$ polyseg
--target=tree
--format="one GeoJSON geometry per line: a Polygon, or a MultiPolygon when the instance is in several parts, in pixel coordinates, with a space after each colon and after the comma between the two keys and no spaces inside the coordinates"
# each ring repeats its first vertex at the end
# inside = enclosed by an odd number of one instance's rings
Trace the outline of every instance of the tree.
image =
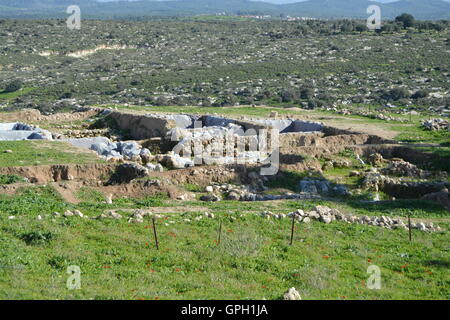
{"type": "Polygon", "coordinates": [[[356,25],[355,29],[356,31],[361,33],[367,31],[368,29],[366,25],[362,24],[357,24],[359,25],[356,25]]]}
{"type": "Polygon", "coordinates": [[[4,92],[11,93],[9,92],[14,92],[20,90],[22,87],[22,81],[18,79],[16,79],[7,84],[4,89],[4,92]]]}
{"type": "Polygon", "coordinates": [[[306,88],[301,89],[300,94],[300,98],[303,99],[310,99],[314,97],[314,89],[306,87],[306,88]]]}
{"type": "Polygon", "coordinates": [[[404,13],[401,15],[396,17],[394,21],[402,23],[404,28],[406,28],[413,27],[415,24],[415,18],[410,14],[404,13]]]}
{"type": "Polygon", "coordinates": [[[426,90],[419,90],[415,92],[415,93],[410,97],[414,99],[426,98],[429,94],[430,93],[426,90]]]}
{"type": "Polygon", "coordinates": [[[394,88],[384,94],[384,98],[388,100],[392,100],[397,101],[401,99],[409,98],[411,96],[406,88],[394,88]]]}
{"type": "Polygon", "coordinates": [[[282,91],[280,97],[281,95],[282,102],[290,102],[295,98],[295,94],[292,89],[286,89],[282,91]]]}

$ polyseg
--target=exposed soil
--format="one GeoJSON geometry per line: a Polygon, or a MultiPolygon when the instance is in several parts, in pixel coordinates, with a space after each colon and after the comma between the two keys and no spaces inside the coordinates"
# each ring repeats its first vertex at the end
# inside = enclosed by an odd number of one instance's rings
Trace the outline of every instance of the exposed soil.
{"type": "Polygon", "coordinates": [[[45,115],[41,114],[39,110],[33,109],[26,109],[16,112],[4,113],[0,113],[0,122],[25,122],[33,124],[49,122],[49,123],[53,124],[56,122],[69,122],[73,121],[84,120],[96,115],[100,110],[93,108],[87,111],[64,113],[58,113],[49,115],[45,115]]]}
{"type": "Polygon", "coordinates": [[[31,182],[41,184],[51,182],[56,182],[64,180],[71,181],[69,180],[95,181],[102,180],[103,177],[108,177],[116,166],[112,164],[92,164],[80,165],[70,164],[68,165],[50,165],[36,166],[14,167],[8,167],[0,168],[0,174],[8,174],[21,176],[28,179],[31,182]]]}

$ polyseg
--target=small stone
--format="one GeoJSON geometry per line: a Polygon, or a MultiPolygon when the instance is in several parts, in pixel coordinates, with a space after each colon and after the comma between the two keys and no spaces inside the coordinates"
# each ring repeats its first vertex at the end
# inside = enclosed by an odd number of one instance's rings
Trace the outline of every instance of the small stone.
{"type": "Polygon", "coordinates": [[[286,300],[302,300],[302,299],[300,295],[297,290],[293,287],[294,288],[291,288],[284,294],[283,299],[286,300]]]}
{"type": "Polygon", "coordinates": [[[105,199],[107,204],[112,204],[113,202],[112,198],[113,196],[114,195],[110,194],[106,196],[105,199]]]}
{"type": "Polygon", "coordinates": [[[122,218],[122,216],[114,211],[109,211],[106,215],[107,219],[108,218],[116,219],[117,220],[122,218]]]}
{"type": "Polygon", "coordinates": [[[416,228],[420,230],[421,231],[426,231],[427,229],[426,225],[425,224],[421,222],[422,223],[417,223],[416,226],[416,228]]]}
{"type": "Polygon", "coordinates": [[[66,217],[71,217],[75,214],[69,210],[68,210],[63,214],[65,218],[66,217]]]}
{"type": "Polygon", "coordinates": [[[216,202],[221,200],[220,197],[217,196],[213,194],[208,194],[210,195],[205,195],[201,197],[200,198],[201,201],[210,202],[216,202]]]}
{"type": "Polygon", "coordinates": [[[73,213],[74,215],[79,217],[82,218],[84,217],[83,213],[82,213],[78,210],[77,210],[73,211],[73,213]]]}
{"type": "Polygon", "coordinates": [[[320,215],[315,211],[310,211],[308,214],[309,217],[313,219],[319,219],[320,215]]]}
{"type": "Polygon", "coordinates": [[[324,223],[326,224],[330,224],[332,222],[332,218],[329,216],[320,216],[320,219],[319,220],[324,223]]]}

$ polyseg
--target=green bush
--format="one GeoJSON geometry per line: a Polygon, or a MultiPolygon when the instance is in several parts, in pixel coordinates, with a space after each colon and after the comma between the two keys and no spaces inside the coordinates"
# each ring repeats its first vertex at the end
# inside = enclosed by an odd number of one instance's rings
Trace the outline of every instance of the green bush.
{"type": "Polygon", "coordinates": [[[21,89],[23,84],[22,85],[22,81],[18,79],[17,79],[10,82],[5,86],[4,91],[4,92],[8,93],[13,92],[15,92],[21,89]]]}

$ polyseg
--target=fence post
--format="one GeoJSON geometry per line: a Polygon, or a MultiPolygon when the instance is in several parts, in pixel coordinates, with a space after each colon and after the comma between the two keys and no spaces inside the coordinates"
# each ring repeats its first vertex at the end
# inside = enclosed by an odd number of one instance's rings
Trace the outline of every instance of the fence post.
{"type": "Polygon", "coordinates": [[[294,235],[295,221],[295,213],[293,213],[292,218],[291,236],[290,241],[290,246],[294,245],[293,244],[294,235]]]}
{"type": "Polygon", "coordinates": [[[409,241],[412,242],[412,237],[411,222],[411,212],[408,212],[408,221],[409,237],[409,241]]]}
{"type": "Polygon", "coordinates": [[[153,227],[154,235],[155,242],[156,246],[156,249],[159,250],[159,244],[157,236],[156,224],[155,223],[155,218],[152,218],[153,227]]]}
{"type": "Polygon", "coordinates": [[[222,221],[221,219],[219,225],[218,238],[217,245],[219,245],[221,241],[221,237],[222,225],[222,221]]]}

